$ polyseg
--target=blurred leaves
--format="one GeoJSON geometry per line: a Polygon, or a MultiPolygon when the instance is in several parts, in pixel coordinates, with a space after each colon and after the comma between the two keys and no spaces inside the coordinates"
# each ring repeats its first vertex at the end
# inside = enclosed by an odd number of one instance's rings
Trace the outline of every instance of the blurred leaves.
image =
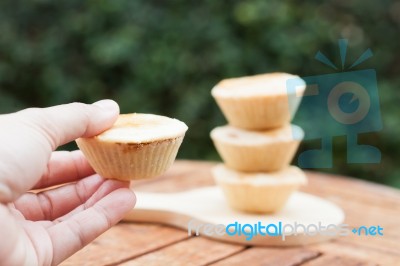
{"type": "MultiPolygon", "coordinates": [[[[290,72],[305,76],[329,73],[333,71],[313,59],[319,49],[338,64],[337,39],[344,37],[349,39],[348,65],[352,63],[366,48],[371,48],[375,56],[358,69],[375,68],[378,74],[384,128],[383,132],[363,134],[361,139],[364,143],[378,146],[382,150],[383,158],[381,165],[349,165],[345,163],[346,139],[335,140],[335,167],[331,171],[394,185],[400,186],[399,147],[399,116],[400,56],[398,52],[400,23],[400,6],[398,2],[387,1],[337,0],[322,1],[310,0],[300,2],[272,0],[195,1],[117,0],[62,0],[58,1],[38,0],[0,1],[0,111],[4,113],[31,106],[47,106],[75,101],[92,102],[104,98],[113,98],[120,104],[122,112],[144,112],[161,114],[178,118],[186,122],[190,127],[179,157],[201,159],[218,159],[209,137],[209,132],[213,127],[226,123],[210,94],[211,87],[223,78],[275,71],[290,72]]],[[[306,149],[308,144],[303,144],[301,150],[306,149]]]]}

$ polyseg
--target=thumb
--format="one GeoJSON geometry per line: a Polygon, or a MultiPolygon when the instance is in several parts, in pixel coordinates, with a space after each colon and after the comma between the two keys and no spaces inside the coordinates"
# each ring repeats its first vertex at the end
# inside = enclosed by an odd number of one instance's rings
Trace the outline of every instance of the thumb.
{"type": "Polygon", "coordinates": [[[14,114],[17,120],[22,120],[26,124],[30,125],[45,137],[53,151],[59,146],[74,140],[80,137],[89,137],[98,134],[111,127],[117,118],[119,111],[119,107],[117,103],[111,100],[102,100],[90,105],[81,103],[74,103],[45,108],[32,108],[23,110],[14,114]]]}

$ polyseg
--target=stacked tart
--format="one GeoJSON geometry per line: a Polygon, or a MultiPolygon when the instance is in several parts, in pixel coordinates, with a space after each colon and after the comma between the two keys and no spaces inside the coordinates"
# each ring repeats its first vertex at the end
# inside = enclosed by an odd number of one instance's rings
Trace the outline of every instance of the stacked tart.
{"type": "Polygon", "coordinates": [[[284,73],[272,73],[253,76],[222,80],[212,90],[212,95],[228,121],[229,125],[218,127],[212,130],[210,135],[218,152],[222,158],[225,164],[219,164],[212,170],[216,183],[221,187],[230,206],[235,209],[242,211],[258,213],[269,213],[278,211],[284,206],[290,195],[302,185],[307,183],[306,177],[302,170],[294,166],[289,165],[304,135],[303,129],[290,123],[297,109],[306,86],[298,86],[294,92],[287,92],[286,83],[289,79],[298,78],[298,76],[284,73]]]}

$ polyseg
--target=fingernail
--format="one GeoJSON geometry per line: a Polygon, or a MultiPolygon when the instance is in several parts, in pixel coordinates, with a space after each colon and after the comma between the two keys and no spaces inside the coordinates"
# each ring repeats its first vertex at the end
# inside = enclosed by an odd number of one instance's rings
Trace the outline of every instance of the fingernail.
{"type": "Polygon", "coordinates": [[[101,100],[94,103],[92,104],[99,107],[105,110],[110,111],[114,111],[112,112],[119,111],[119,107],[117,103],[115,101],[111,100],[101,100]]]}

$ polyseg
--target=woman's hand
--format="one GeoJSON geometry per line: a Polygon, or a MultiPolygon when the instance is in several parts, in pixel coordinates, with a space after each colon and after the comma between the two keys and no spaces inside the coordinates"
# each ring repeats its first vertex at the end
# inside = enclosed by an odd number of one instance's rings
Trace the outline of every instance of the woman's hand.
{"type": "Polygon", "coordinates": [[[16,113],[0,116],[0,265],[54,265],[58,264],[93,240],[102,233],[121,220],[126,212],[133,208],[136,196],[128,188],[129,183],[104,179],[96,175],[80,151],[67,152],[54,150],[59,146],[80,137],[88,137],[98,134],[112,126],[117,118],[119,111],[118,105],[109,99],[89,105],[76,103],[41,109],[37,108],[27,109],[16,113]],[[47,189],[39,193],[27,192],[32,189],[47,189]]]}

